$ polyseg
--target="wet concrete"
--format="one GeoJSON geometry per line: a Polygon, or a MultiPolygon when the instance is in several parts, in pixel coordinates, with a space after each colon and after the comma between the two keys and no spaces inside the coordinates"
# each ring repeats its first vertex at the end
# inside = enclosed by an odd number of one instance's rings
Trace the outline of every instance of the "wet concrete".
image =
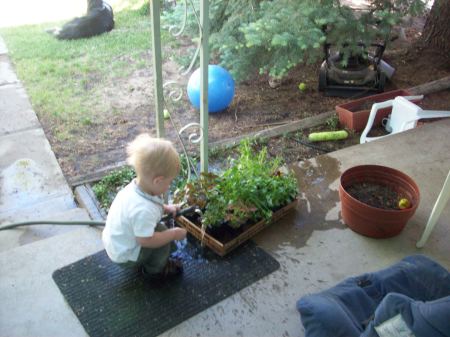
{"type": "MultiPolygon", "coordinates": [[[[329,288],[347,277],[381,269],[396,262],[407,255],[421,253],[429,256],[450,269],[449,231],[450,207],[445,209],[427,244],[420,250],[415,247],[450,166],[450,137],[440,137],[439,143],[435,142],[435,134],[450,134],[450,120],[437,122],[401,135],[394,136],[366,145],[359,145],[291,166],[298,177],[300,196],[296,209],[254,237],[254,241],[278,260],[280,269],[230,297],[193,317],[161,335],[174,337],[205,336],[305,336],[295,304],[301,296],[329,288]],[[401,234],[395,237],[381,240],[364,237],[348,229],[341,221],[338,189],[340,173],[349,167],[363,163],[387,165],[405,172],[415,180],[420,188],[422,197],[418,210],[401,234]]],[[[92,249],[82,250],[78,249],[66,259],[60,252],[71,246],[69,252],[94,238],[93,234],[83,230],[83,236],[69,234],[26,245],[0,254],[2,276],[0,280],[0,294],[4,294],[0,308],[0,335],[25,335],[42,336],[55,335],[55,331],[65,331],[67,326],[72,327],[68,335],[83,336],[83,330],[51,280],[51,270],[92,253],[92,249]],[[53,261],[55,254],[60,262],[43,268],[34,267],[32,263],[49,263],[44,261],[53,261]],[[35,301],[39,311],[31,310],[28,298],[33,293],[39,294],[35,301]],[[41,319],[44,312],[52,316],[52,320],[41,319]],[[28,315],[18,318],[20,311],[26,311],[28,315]],[[14,265],[20,265],[24,270],[17,270],[14,265]],[[39,280],[30,284],[29,278],[39,280]]]]}
{"type": "Polygon", "coordinates": [[[326,155],[292,165],[288,167],[294,171],[298,182],[299,190],[299,200],[295,209],[277,222],[276,226],[270,227],[258,236],[257,242],[275,253],[278,245],[289,245],[298,248],[304,247],[314,231],[325,231],[333,228],[340,229],[346,229],[341,217],[338,191],[335,186],[341,174],[339,160],[326,155]]]}
{"type": "MultiPolygon", "coordinates": [[[[0,186],[0,225],[24,221],[58,217],[64,220],[73,220],[77,218],[86,219],[87,214],[76,206],[72,192],[64,177],[53,152],[34,111],[29,101],[26,91],[18,79],[7,54],[8,50],[0,36],[0,186]]],[[[58,226],[28,226],[0,232],[0,252],[52,236],[66,232],[69,228],[58,226]]]]}
{"type": "Polygon", "coordinates": [[[22,130],[1,136],[0,161],[0,175],[2,182],[0,189],[0,223],[5,224],[9,222],[28,220],[30,215],[35,219],[47,216],[53,212],[60,212],[64,210],[69,210],[76,207],[72,192],[64,177],[42,129],[35,128],[26,131],[22,130]],[[61,207],[65,204],[65,208],[54,208],[61,207]]]}
{"type": "Polygon", "coordinates": [[[341,174],[340,167],[340,163],[337,159],[324,155],[313,159],[302,162],[292,168],[296,174],[299,185],[301,200],[299,211],[304,216],[297,218],[296,225],[301,227],[304,231],[308,232],[311,230],[326,230],[332,228],[344,228],[340,215],[339,198],[338,190],[336,187],[341,174]]]}

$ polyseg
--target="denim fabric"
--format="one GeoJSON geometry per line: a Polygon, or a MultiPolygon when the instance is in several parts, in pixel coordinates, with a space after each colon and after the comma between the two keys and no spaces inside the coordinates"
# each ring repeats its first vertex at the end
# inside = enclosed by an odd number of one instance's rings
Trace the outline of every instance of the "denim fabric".
{"type": "MultiPolygon", "coordinates": [[[[127,268],[136,268],[143,267],[148,274],[156,274],[162,271],[168,260],[171,253],[176,250],[176,246],[172,241],[170,243],[161,247],[157,248],[147,248],[141,247],[141,249],[137,261],[129,261],[125,263],[121,263],[120,265],[127,268]]],[[[167,227],[162,223],[158,223],[155,229],[155,232],[161,232],[167,230],[167,227]]]]}
{"type": "MultiPolygon", "coordinates": [[[[329,289],[319,293],[305,296],[299,299],[297,305],[305,331],[306,337],[359,337],[368,326],[373,327],[373,319],[377,309],[388,294],[395,293],[403,295],[412,300],[425,302],[438,300],[450,295],[450,273],[436,262],[423,255],[414,255],[405,258],[391,267],[375,272],[349,278],[329,289]]],[[[427,321],[432,325],[441,324],[440,319],[427,321]]],[[[423,315],[423,310],[414,310],[414,314],[423,315]]],[[[445,303],[434,310],[439,310],[445,308],[445,303]]],[[[434,336],[432,332],[429,337],[434,336]]]]}
{"type": "Polygon", "coordinates": [[[403,320],[409,328],[415,337],[450,337],[450,296],[445,297],[432,301],[424,302],[420,301],[416,301],[405,295],[396,293],[389,293],[383,300],[377,308],[373,319],[366,330],[361,335],[361,337],[379,337],[374,328],[400,313],[403,320]]]}

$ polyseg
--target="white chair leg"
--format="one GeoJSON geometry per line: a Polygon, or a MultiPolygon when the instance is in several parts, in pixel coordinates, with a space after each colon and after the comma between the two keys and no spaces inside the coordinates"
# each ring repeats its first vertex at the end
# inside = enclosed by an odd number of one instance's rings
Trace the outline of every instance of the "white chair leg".
{"type": "Polygon", "coordinates": [[[442,189],[433,208],[427,223],[423,234],[419,241],[416,243],[417,248],[422,248],[425,244],[433,229],[439,217],[447,203],[450,197],[450,170],[445,181],[442,189]]]}

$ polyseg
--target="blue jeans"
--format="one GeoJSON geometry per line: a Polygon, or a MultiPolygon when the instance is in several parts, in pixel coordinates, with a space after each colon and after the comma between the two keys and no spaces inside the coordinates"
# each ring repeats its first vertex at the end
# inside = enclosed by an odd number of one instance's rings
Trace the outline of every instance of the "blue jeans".
{"type": "MultiPolygon", "coordinates": [[[[159,248],[151,248],[141,247],[140,253],[138,257],[137,261],[129,261],[125,263],[121,263],[118,265],[128,268],[144,268],[148,274],[156,274],[162,272],[168,260],[171,253],[176,250],[176,246],[173,241],[159,248]]],[[[162,232],[168,229],[164,224],[158,223],[155,229],[155,232],[162,232]]]]}

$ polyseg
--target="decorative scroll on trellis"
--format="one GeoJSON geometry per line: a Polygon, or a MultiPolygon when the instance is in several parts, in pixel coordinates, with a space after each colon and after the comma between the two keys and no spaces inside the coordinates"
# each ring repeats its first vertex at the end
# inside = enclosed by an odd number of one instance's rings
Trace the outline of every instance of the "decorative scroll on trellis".
{"type": "MultiPolygon", "coordinates": [[[[199,129],[199,134],[195,132],[190,133],[188,137],[189,142],[195,144],[200,143],[203,138],[203,129],[200,123],[190,123],[178,129],[175,124],[170,112],[172,104],[180,101],[183,96],[183,90],[182,85],[177,81],[171,80],[163,83],[164,95],[164,103],[165,113],[168,117],[172,126],[177,132],[177,136],[187,160],[188,182],[191,178],[191,170],[198,177],[198,173],[196,168],[191,161],[187,151],[186,146],[180,136],[189,129],[199,129]]],[[[199,28],[199,37],[196,50],[187,69],[183,70],[182,66],[179,70],[180,75],[185,76],[190,73],[199,55],[202,38],[202,28],[200,22],[199,16],[192,0],[187,0],[183,0],[184,8],[184,13],[182,23],[180,28],[174,25],[170,26],[168,29],[170,33],[173,37],[178,37],[185,31],[188,14],[188,5],[191,6],[199,28]]]]}

